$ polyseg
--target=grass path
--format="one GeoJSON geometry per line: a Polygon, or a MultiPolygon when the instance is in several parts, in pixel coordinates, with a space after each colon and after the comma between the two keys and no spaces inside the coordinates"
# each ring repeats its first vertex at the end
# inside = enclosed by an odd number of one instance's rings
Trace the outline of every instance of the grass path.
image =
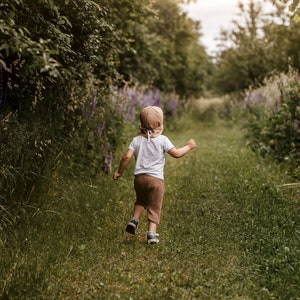
{"type": "Polygon", "coordinates": [[[130,165],[125,176],[118,182],[113,182],[111,178],[101,178],[97,180],[81,179],[76,182],[66,179],[57,178],[56,190],[43,196],[53,200],[40,210],[34,210],[7,241],[11,248],[2,251],[1,285],[3,298],[20,299],[224,299],[300,299],[299,242],[299,198],[295,192],[279,189],[278,186],[287,180],[275,167],[260,160],[247,148],[241,131],[218,123],[211,125],[199,122],[191,123],[190,127],[184,124],[184,130],[179,133],[166,133],[176,145],[181,146],[192,136],[196,139],[198,147],[182,159],[176,160],[168,157],[165,172],[165,182],[166,190],[161,223],[159,227],[160,241],[159,245],[146,245],[146,217],[142,220],[137,237],[130,237],[123,231],[131,215],[134,195],[130,165]]]}

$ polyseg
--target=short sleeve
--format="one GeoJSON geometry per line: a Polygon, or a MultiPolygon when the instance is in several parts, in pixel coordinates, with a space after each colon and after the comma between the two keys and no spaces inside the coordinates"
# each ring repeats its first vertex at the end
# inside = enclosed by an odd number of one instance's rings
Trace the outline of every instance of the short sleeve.
{"type": "Polygon", "coordinates": [[[135,139],[133,139],[130,144],[129,143],[128,149],[134,151],[135,149],[134,145],[135,143],[134,144],[135,139]]]}
{"type": "Polygon", "coordinates": [[[168,137],[165,136],[164,147],[164,151],[167,152],[171,150],[171,149],[175,147],[171,141],[170,141],[168,137]]]}

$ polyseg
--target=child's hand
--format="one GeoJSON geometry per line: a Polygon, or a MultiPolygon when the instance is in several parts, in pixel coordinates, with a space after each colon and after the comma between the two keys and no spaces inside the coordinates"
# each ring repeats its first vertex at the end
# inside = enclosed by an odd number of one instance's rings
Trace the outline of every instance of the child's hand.
{"type": "Polygon", "coordinates": [[[115,172],[113,176],[113,179],[116,180],[122,175],[117,172],[115,172]]]}
{"type": "Polygon", "coordinates": [[[187,143],[186,145],[191,149],[195,148],[196,147],[196,143],[194,139],[190,139],[187,143]]]}

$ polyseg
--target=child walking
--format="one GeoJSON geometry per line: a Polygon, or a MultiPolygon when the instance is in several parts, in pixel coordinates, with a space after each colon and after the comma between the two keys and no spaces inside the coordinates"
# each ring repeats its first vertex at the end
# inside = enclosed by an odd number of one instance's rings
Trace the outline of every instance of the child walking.
{"type": "Polygon", "coordinates": [[[164,193],[164,172],[165,158],[164,154],[167,153],[175,158],[179,158],[183,156],[196,146],[195,140],[191,139],[187,142],[185,146],[177,149],[172,143],[169,138],[162,134],[163,130],[163,112],[158,106],[147,106],[140,112],[140,135],[133,138],[127,150],[123,155],[121,159],[118,171],[114,173],[113,178],[116,181],[123,173],[130,160],[135,156],[134,183],[134,187],[136,195],[136,200],[134,206],[133,216],[126,228],[126,231],[131,234],[135,234],[140,218],[145,210],[147,210],[148,218],[148,224],[147,239],[149,244],[155,244],[159,242],[157,232],[157,227],[160,221],[160,217],[164,193]]]}

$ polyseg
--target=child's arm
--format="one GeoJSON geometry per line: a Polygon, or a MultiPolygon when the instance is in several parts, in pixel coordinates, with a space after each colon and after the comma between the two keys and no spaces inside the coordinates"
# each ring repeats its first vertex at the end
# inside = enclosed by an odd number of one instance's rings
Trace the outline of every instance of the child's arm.
{"type": "Polygon", "coordinates": [[[119,167],[117,172],[114,173],[113,178],[115,180],[116,180],[121,176],[125,169],[128,164],[133,156],[134,152],[132,150],[128,149],[123,155],[121,159],[119,167]]]}
{"type": "Polygon", "coordinates": [[[190,139],[186,144],[184,147],[176,149],[175,147],[168,151],[168,154],[175,158],[179,158],[183,156],[191,150],[196,147],[196,141],[195,143],[194,139],[190,139]]]}

